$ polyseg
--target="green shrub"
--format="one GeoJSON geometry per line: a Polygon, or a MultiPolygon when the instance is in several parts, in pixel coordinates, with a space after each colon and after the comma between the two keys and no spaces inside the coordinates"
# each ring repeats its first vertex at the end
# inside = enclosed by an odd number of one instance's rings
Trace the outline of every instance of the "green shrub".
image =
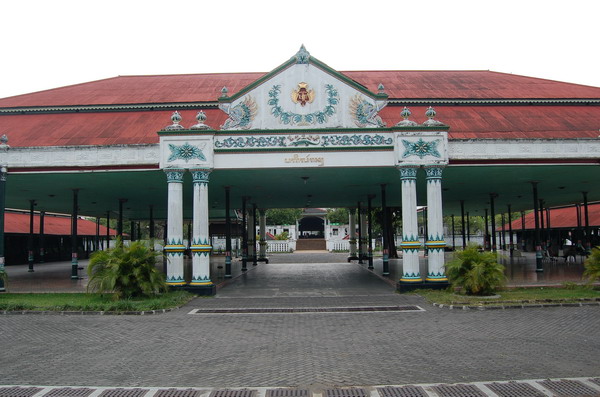
{"type": "Polygon", "coordinates": [[[289,233],[287,232],[283,232],[275,236],[275,239],[278,240],[288,240],[289,238],[289,233]]]}
{"type": "Polygon", "coordinates": [[[591,252],[584,264],[585,270],[583,276],[588,279],[589,282],[592,283],[600,280],[600,245],[591,250],[591,252]]]}
{"type": "Polygon", "coordinates": [[[167,290],[165,276],[155,268],[158,258],[162,257],[162,253],[153,250],[142,242],[132,242],[129,246],[125,246],[119,239],[115,247],[107,251],[98,251],[92,254],[88,268],[89,282],[87,287],[89,291],[114,294],[115,299],[128,298],[142,296],[151,296],[167,290]]]}
{"type": "Polygon", "coordinates": [[[496,289],[502,286],[505,282],[504,267],[497,262],[497,254],[492,252],[479,251],[477,246],[471,245],[464,250],[458,251],[454,254],[454,259],[446,264],[446,274],[449,280],[454,287],[461,287],[467,295],[492,295],[496,289]]]}

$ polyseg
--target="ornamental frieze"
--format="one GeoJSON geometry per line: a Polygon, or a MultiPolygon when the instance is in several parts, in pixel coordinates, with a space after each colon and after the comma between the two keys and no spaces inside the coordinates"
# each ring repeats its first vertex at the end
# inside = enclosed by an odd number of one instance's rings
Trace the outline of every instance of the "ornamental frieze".
{"type": "Polygon", "coordinates": [[[298,134],[296,135],[260,136],[250,136],[219,138],[215,138],[214,145],[216,149],[267,149],[288,148],[311,147],[340,147],[391,146],[393,143],[393,137],[381,134],[334,134],[328,135],[306,134],[298,134]]]}

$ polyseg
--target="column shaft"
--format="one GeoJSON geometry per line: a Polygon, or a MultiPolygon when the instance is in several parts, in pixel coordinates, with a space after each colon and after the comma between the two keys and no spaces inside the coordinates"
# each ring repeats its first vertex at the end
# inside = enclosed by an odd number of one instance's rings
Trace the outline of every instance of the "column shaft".
{"type": "Polygon", "coordinates": [[[184,272],[184,255],[185,247],[183,243],[183,178],[185,170],[181,169],[165,169],[168,185],[168,205],[167,228],[167,242],[164,249],[167,255],[167,284],[171,286],[178,286],[185,285],[184,272]]]}
{"type": "Polygon", "coordinates": [[[349,260],[355,259],[357,258],[356,253],[357,253],[356,240],[356,217],[354,208],[349,208],[349,260]]]}
{"type": "Polygon", "coordinates": [[[225,245],[226,243],[225,252],[225,278],[232,278],[232,256],[231,229],[230,206],[230,188],[228,185],[225,189],[225,210],[226,212],[225,217],[226,234],[225,245]]]}
{"type": "Polygon", "coordinates": [[[266,257],[267,255],[266,227],[266,210],[262,209],[259,209],[259,225],[260,239],[259,244],[260,248],[259,255],[259,261],[267,261],[266,257]]]}
{"type": "Polygon", "coordinates": [[[428,272],[426,281],[431,282],[447,282],[448,280],[445,275],[444,260],[445,242],[443,226],[442,189],[441,182],[443,167],[437,166],[425,166],[427,186],[428,230],[427,240],[425,244],[428,252],[428,272]]]}
{"type": "Polygon", "coordinates": [[[190,246],[192,255],[192,276],[190,286],[208,286],[213,284],[210,277],[210,253],[212,248],[209,237],[209,215],[208,186],[210,170],[206,169],[191,169],[193,180],[193,238],[190,246]]]}
{"type": "Polygon", "coordinates": [[[73,206],[71,224],[71,250],[72,256],[71,279],[78,279],[78,247],[77,249],[78,241],[78,228],[77,224],[78,216],[78,189],[73,189],[73,206]]]}
{"type": "Polygon", "coordinates": [[[419,268],[419,250],[421,245],[419,239],[417,213],[416,178],[418,166],[404,166],[399,168],[401,176],[402,192],[402,216],[403,236],[402,240],[403,262],[403,274],[400,280],[401,283],[413,283],[422,281],[419,268]]]}

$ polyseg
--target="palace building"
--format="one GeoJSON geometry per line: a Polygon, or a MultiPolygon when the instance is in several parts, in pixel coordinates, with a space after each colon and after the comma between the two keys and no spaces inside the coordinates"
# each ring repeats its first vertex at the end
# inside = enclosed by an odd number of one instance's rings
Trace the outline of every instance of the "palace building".
{"type": "MultiPolygon", "coordinates": [[[[167,283],[209,294],[215,293],[209,266],[211,251],[208,222],[212,218],[228,219],[235,209],[249,214],[245,225],[262,224],[260,239],[264,238],[264,210],[270,208],[342,207],[361,208],[360,219],[350,218],[351,242],[357,241],[353,225],[362,224],[367,207],[402,207],[402,276],[397,280],[399,288],[445,286],[443,215],[481,215],[537,209],[541,199],[546,207],[587,203],[600,197],[600,88],[488,71],[338,71],[311,56],[303,46],[294,56],[270,72],[148,76],[123,76],[0,99],[0,154],[5,202],[0,207],[27,209],[32,199],[41,211],[118,219],[167,221],[167,283]],[[192,274],[189,280],[183,274],[184,218],[192,221],[192,274]],[[418,239],[417,206],[427,206],[427,239],[423,245],[418,239]],[[419,270],[419,253],[427,249],[427,270],[419,270]]],[[[252,252],[254,233],[249,233],[249,257],[265,257],[263,252],[252,252]]],[[[76,277],[77,252],[72,257],[76,277]]]]}

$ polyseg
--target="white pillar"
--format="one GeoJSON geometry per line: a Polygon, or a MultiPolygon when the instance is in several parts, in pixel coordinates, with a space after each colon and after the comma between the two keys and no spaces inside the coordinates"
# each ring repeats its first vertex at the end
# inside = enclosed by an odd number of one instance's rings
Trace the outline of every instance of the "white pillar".
{"type": "Polygon", "coordinates": [[[427,282],[447,282],[448,280],[445,274],[444,263],[444,251],[446,244],[444,239],[443,222],[442,193],[441,183],[443,167],[439,165],[425,165],[427,186],[428,228],[428,234],[425,245],[428,252],[428,273],[426,279],[427,282]]]}
{"type": "Polygon", "coordinates": [[[402,214],[403,236],[402,240],[403,260],[403,274],[400,280],[401,283],[410,283],[423,282],[419,270],[419,255],[420,243],[418,233],[417,210],[416,184],[418,165],[404,165],[398,168],[401,174],[402,192],[402,214]]]}
{"type": "Polygon", "coordinates": [[[357,251],[356,242],[356,224],[355,209],[350,207],[349,212],[349,256],[354,258],[357,256],[356,251],[357,251]]]}
{"type": "Polygon", "coordinates": [[[209,236],[209,216],[208,187],[209,175],[211,170],[207,169],[192,169],[193,185],[193,236],[191,244],[192,260],[192,278],[190,284],[192,286],[208,286],[213,284],[210,278],[210,253],[212,248],[209,236]]]}
{"type": "Polygon", "coordinates": [[[167,177],[168,187],[168,209],[167,232],[167,243],[164,248],[167,255],[167,284],[173,286],[182,285],[186,284],[184,277],[184,255],[185,247],[183,243],[183,177],[186,170],[180,169],[168,169],[164,169],[167,177]]]}
{"type": "Polygon", "coordinates": [[[260,244],[259,259],[264,261],[266,258],[267,245],[266,238],[266,211],[263,209],[259,209],[259,221],[260,237],[259,246],[260,244]]]}

